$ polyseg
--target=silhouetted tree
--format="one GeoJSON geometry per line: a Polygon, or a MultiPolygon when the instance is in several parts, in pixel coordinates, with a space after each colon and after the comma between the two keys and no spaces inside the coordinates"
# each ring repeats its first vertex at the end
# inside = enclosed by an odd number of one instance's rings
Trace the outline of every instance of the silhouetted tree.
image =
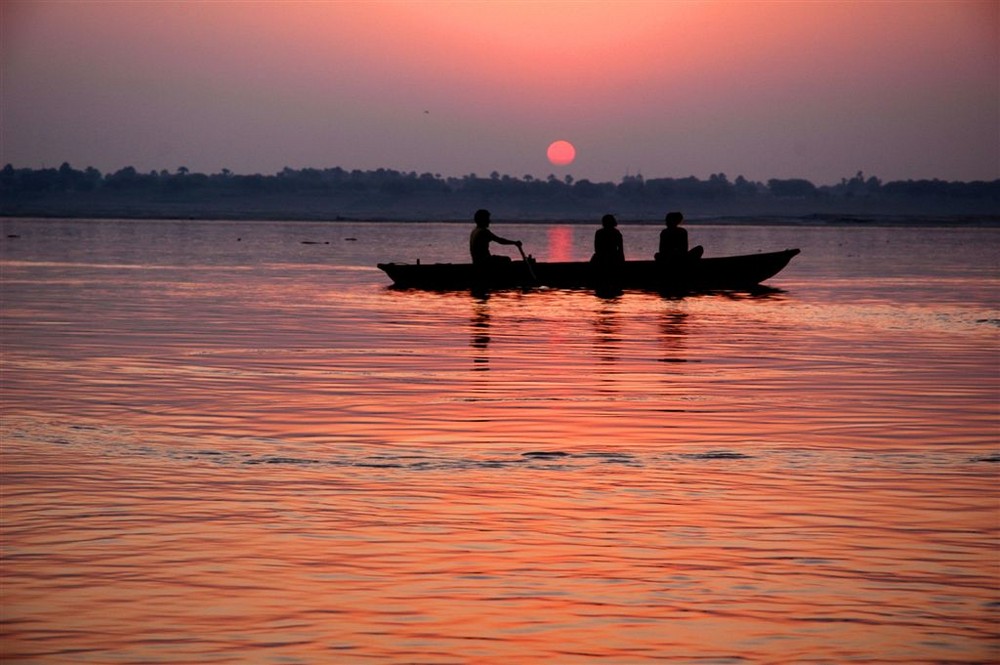
{"type": "Polygon", "coordinates": [[[787,179],[783,180],[775,179],[768,180],[768,188],[773,196],[781,198],[802,198],[815,196],[817,193],[817,187],[811,182],[804,179],[787,179]]]}
{"type": "Polygon", "coordinates": [[[740,197],[748,197],[755,196],[757,193],[759,188],[757,184],[749,181],[742,175],[738,175],[733,185],[733,190],[736,195],[740,197]]]}

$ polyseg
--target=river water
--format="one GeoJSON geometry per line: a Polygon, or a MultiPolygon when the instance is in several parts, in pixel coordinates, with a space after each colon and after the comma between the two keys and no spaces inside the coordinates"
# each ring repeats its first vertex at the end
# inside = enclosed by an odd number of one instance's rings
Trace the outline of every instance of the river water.
{"type": "MultiPolygon", "coordinates": [[[[464,261],[469,227],[449,224],[6,220],[0,235],[2,378],[2,573],[0,658],[3,662],[182,663],[985,663],[1000,660],[1000,492],[1000,228],[968,228],[691,225],[688,232],[712,256],[800,247],[803,252],[758,295],[736,293],[677,298],[630,292],[608,299],[583,291],[424,293],[392,290],[377,261],[464,261]]],[[[521,240],[540,261],[588,258],[594,226],[494,223],[496,233],[521,240]]],[[[652,255],[659,227],[622,224],[630,259],[652,255]]]]}

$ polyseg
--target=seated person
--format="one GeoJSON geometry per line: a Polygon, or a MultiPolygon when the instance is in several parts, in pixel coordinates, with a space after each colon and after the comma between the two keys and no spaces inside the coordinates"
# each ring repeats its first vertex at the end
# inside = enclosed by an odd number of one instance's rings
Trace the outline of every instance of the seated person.
{"type": "Polygon", "coordinates": [[[700,245],[688,250],[688,235],[686,229],[679,227],[684,218],[681,212],[669,212],[665,218],[666,228],[661,232],[659,242],[659,251],[654,256],[655,260],[663,262],[673,262],[698,259],[703,255],[704,249],[700,245]]]}
{"type": "Polygon", "coordinates": [[[610,264],[621,263],[625,261],[623,246],[623,236],[617,229],[617,221],[613,215],[607,214],[602,217],[602,227],[595,232],[594,241],[594,253],[590,261],[595,263],[610,264]]]}

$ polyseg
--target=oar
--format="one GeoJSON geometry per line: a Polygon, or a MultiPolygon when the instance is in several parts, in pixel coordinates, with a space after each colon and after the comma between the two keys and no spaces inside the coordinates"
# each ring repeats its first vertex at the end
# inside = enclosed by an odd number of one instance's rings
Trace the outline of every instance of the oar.
{"type": "Polygon", "coordinates": [[[525,254],[521,245],[517,243],[517,247],[527,267],[530,276],[533,282],[538,283],[538,280],[533,269],[531,262],[525,254]]]}

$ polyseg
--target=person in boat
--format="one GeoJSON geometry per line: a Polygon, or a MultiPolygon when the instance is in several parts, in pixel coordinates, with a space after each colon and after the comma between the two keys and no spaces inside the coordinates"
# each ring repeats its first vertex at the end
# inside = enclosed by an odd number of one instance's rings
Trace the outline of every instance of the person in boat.
{"type": "Polygon", "coordinates": [[[624,263],[625,259],[623,245],[623,236],[617,228],[616,218],[610,214],[605,214],[601,220],[602,226],[595,232],[594,241],[594,253],[591,259],[592,263],[608,266],[624,263]]]}
{"type": "Polygon", "coordinates": [[[701,258],[704,252],[703,247],[699,245],[688,250],[688,235],[686,230],[680,226],[684,218],[681,212],[669,212],[665,217],[666,228],[661,233],[659,239],[659,251],[653,256],[657,262],[674,263],[685,260],[695,260],[701,258]]]}
{"type": "Polygon", "coordinates": [[[504,245],[516,245],[519,249],[522,245],[521,240],[511,240],[503,238],[495,234],[489,229],[490,219],[490,211],[481,208],[475,214],[474,218],[476,226],[470,236],[470,251],[473,265],[480,267],[486,267],[500,263],[506,263],[512,260],[507,256],[495,256],[490,253],[489,244],[493,242],[504,245]]]}

